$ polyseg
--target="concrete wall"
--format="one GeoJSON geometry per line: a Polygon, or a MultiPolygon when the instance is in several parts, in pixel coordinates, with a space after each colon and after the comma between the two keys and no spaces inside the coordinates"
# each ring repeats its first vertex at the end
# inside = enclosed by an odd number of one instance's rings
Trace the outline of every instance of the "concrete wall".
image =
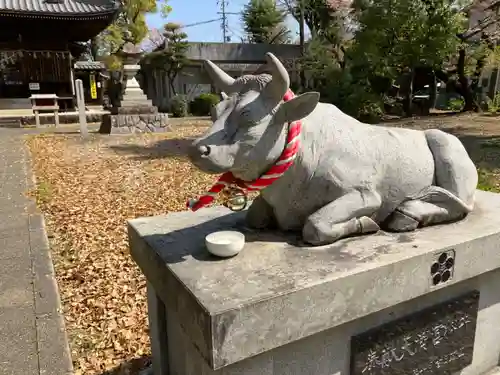
{"type": "MultiPolygon", "coordinates": [[[[191,62],[174,80],[173,85],[177,94],[187,95],[190,100],[202,93],[215,91],[208,76],[204,71],[202,65],[203,60],[211,60],[216,63],[229,74],[234,77],[255,71],[265,60],[265,53],[271,52],[281,59],[289,71],[292,82],[297,79],[295,63],[300,56],[300,47],[296,45],[243,44],[237,43],[191,43],[187,55],[191,62]]],[[[159,70],[146,70],[143,88],[149,99],[162,111],[167,111],[169,101],[173,94],[165,74],[159,70]]]]}
{"type": "Polygon", "coordinates": [[[283,59],[292,59],[300,57],[300,46],[295,44],[253,44],[231,43],[197,43],[190,43],[190,47],[187,55],[192,60],[201,60],[208,59],[217,62],[223,62],[230,61],[242,63],[261,63],[265,61],[265,53],[270,52],[283,59]]]}

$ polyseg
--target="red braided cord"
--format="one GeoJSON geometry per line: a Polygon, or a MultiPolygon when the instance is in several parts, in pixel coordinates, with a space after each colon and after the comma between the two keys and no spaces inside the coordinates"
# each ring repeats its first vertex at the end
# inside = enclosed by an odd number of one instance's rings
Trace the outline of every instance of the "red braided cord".
{"type": "MultiPolygon", "coordinates": [[[[235,184],[244,189],[251,191],[257,191],[269,186],[278,179],[293,165],[299,146],[299,137],[301,130],[301,120],[289,123],[285,148],[280,157],[272,167],[264,174],[256,180],[249,182],[238,179],[230,172],[224,173],[206,194],[202,196],[196,201],[187,201],[187,207],[194,211],[212,203],[215,199],[216,195],[222,191],[227,185],[235,184]]],[[[284,101],[290,101],[294,96],[292,91],[288,90],[284,97],[284,101]]]]}

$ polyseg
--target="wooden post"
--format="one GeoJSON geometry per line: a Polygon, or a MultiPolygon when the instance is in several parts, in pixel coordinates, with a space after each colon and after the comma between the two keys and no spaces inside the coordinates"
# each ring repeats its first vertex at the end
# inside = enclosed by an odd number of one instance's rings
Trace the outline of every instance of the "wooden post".
{"type": "Polygon", "coordinates": [[[76,85],[75,90],[76,88],[77,105],[79,114],[80,132],[83,138],[86,138],[88,135],[88,129],[86,121],[86,117],[85,104],[84,96],[83,83],[81,79],[76,79],[76,85]]]}
{"type": "Polygon", "coordinates": [[[71,92],[73,96],[75,96],[75,92],[74,75],[73,67],[70,66],[70,76],[71,88],[71,92]]]}
{"type": "Polygon", "coordinates": [[[36,127],[39,128],[41,126],[40,121],[39,111],[37,110],[34,111],[35,115],[35,119],[36,127]]]}
{"type": "Polygon", "coordinates": [[[58,127],[59,125],[59,111],[60,110],[56,109],[54,111],[54,117],[55,127],[58,127]]]}

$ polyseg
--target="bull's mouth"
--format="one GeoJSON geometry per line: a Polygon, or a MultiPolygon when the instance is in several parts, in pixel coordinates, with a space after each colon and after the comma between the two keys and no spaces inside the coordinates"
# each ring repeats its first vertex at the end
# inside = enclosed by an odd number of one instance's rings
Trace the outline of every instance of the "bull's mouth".
{"type": "Polygon", "coordinates": [[[220,162],[216,159],[215,155],[205,156],[189,154],[189,159],[193,165],[203,172],[209,174],[221,174],[229,171],[232,167],[232,163],[224,162],[220,162]]]}
{"type": "Polygon", "coordinates": [[[221,174],[230,171],[234,163],[235,145],[231,144],[227,145],[208,145],[200,144],[199,141],[195,141],[191,146],[188,153],[189,159],[193,165],[203,172],[210,174],[221,174]]]}
{"type": "Polygon", "coordinates": [[[218,165],[212,162],[207,158],[199,159],[201,158],[190,158],[191,163],[195,166],[201,171],[208,174],[220,174],[224,173],[228,171],[228,169],[218,165]]]}

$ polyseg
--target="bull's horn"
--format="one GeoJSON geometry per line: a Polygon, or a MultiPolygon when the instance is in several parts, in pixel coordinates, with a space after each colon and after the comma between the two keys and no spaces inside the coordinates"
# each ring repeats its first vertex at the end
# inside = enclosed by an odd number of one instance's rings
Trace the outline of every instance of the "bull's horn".
{"type": "Polygon", "coordinates": [[[289,75],[282,63],[272,53],[268,52],[266,55],[267,64],[271,73],[272,77],[272,81],[267,87],[270,91],[270,96],[278,100],[281,100],[288,90],[290,85],[290,80],[289,75]]]}
{"type": "Polygon", "coordinates": [[[231,93],[233,89],[234,78],[233,78],[212,62],[209,60],[204,60],[204,67],[210,77],[214,83],[216,87],[226,92],[231,93]]]}

